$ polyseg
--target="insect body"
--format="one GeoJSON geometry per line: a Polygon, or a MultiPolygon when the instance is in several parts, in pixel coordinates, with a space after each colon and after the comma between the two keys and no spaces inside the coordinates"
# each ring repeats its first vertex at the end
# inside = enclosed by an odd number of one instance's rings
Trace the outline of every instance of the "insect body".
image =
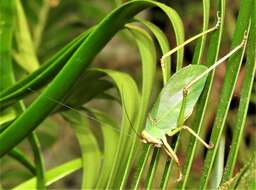
{"type": "MultiPolygon", "coordinates": [[[[190,65],[185,67],[173,75],[169,80],[166,85],[162,90],[151,111],[147,120],[145,129],[143,133],[149,133],[149,134],[153,133],[155,137],[160,138],[164,138],[165,134],[169,134],[178,127],[179,123],[178,119],[180,115],[180,111],[182,107],[184,87],[204,71],[207,70],[207,67],[200,65],[190,65]]],[[[200,80],[188,90],[186,97],[186,101],[187,103],[185,107],[184,114],[184,121],[192,114],[193,108],[197,101],[203,89],[206,79],[206,75],[200,80]]]]}
{"type": "MultiPolygon", "coordinates": [[[[153,144],[158,147],[163,147],[166,153],[171,157],[180,165],[178,159],[176,155],[167,142],[166,135],[172,136],[184,128],[190,129],[185,126],[183,126],[183,122],[190,116],[197,101],[204,87],[206,80],[207,76],[205,75],[202,79],[198,81],[185,92],[184,91],[184,87],[199,76],[202,73],[207,70],[207,67],[200,65],[190,65],[185,67],[173,75],[168,81],[166,85],[162,90],[151,111],[147,119],[146,126],[141,135],[143,143],[149,143],[153,144]],[[185,97],[182,93],[186,93],[185,97]]],[[[210,147],[209,144],[205,146],[210,147]]],[[[180,176],[181,179],[181,173],[180,176]]]]}
{"type": "MultiPolygon", "coordinates": [[[[190,65],[185,67],[173,75],[169,80],[166,85],[162,90],[151,111],[147,120],[145,129],[143,133],[149,133],[149,134],[153,133],[155,137],[159,138],[163,138],[166,134],[171,135],[173,130],[175,130],[179,126],[178,119],[180,116],[183,100],[184,87],[204,71],[206,71],[207,67],[200,65],[190,65]]],[[[195,84],[187,91],[186,100],[186,104],[184,112],[184,121],[190,116],[197,101],[203,89],[207,77],[206,75],[195,84]]]]}

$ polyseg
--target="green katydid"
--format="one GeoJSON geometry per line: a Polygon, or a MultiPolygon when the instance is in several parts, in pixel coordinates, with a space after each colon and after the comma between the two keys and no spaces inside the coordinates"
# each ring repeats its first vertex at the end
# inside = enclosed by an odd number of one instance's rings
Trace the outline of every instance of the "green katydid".
{"type": "MultiPolygon", "coordinates": [[[[152,144],[157,147],[162,147],[169,157],[173,159],[177,164],[179,168],[180,172],[179,176],[178,181],[182,179],[182,173],[180,167],[180,162],[176,154],[169,144],[168,144],[166,136],[172,136],[185,129],[199,140],[205,147],[209,149],[213,147],[213,144],[208,144],[202,139],[190,128],[184,124],[185,120],[192,114],[193,109],[199,98],[204,88],[208,73],[212,71],[216,67],[241,48],[245,46],[247,39],[247,33],[245,33],[243,41],[236,47],[226,55],[210,67],[209,68],[203,65],[190,65],[185,67],[181,69],[177,72],[168,80],[160,93],[149,114],[147,119],[145,128],[141,134],[141,138],[142,142],[152,144]]],[[[184,46],[193,40],[202,36],[209,32],[217,29],[220,23],[220,18],[216,26],[206,31],[201,33],[190,39],[185,42],[169,52],[163,55],[161,61],[162,69],[164,69],[163,59],[169,56],[173,53],[180,48],[184,46]]]]}

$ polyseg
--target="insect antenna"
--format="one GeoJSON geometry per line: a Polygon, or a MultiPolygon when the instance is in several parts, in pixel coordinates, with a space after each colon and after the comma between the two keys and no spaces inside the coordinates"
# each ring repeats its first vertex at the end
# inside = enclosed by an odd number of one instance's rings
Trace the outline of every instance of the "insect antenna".
{"type": "MultiPolygon", "coordinates": [[[[124,111],[129,123],[132,130],[136,135],[139,139],[141,139],[141,135],[138,133],[133,125],[129,116],[126,108],[125,103],[123,96],[123,93],[120,93],[121,95],[121,99],[123,103],[124,111]]],[[[122,88],[122,92],[123,92],[123,86],[122,88]]]]}
{"type": "MultiPolygon", "coordinates": [[[[50,97],[44,97],[51,101],[64,107],[71,110],[76,112],[80,114],[93,121],[95,121],[100,124],[103,122],[98,119],[92,116],[91,116],[85,112],[85,109],[84,111],[80,111],[80,110],[73,107],[69,105],[65,104],[65,103],[50,97]]],[[[40,95],[40,93],[35,90],[31,89],[32,88],[28,88],[26,89],[30,91],[30,92],[35,93],[40,95]]],[[[120,129],[117,128],[110,125],[107,126],[118,132],[120,132],[120,129]]],[[[128,136],[133,136],[130,134],[125,134],[128,136]]]]}

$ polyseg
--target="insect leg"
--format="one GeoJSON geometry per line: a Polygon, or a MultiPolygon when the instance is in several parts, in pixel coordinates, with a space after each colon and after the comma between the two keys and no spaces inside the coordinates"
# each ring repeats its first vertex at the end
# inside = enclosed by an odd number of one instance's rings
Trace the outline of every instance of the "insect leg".
{"type": "Polygon", "coordinates": [[[198,134],[193,131],[190,127],[184,125],[183,124],[182,129],[185,129],[190,133],[202,143],[205,147],[209,149],[213,148],[214,145],[210,143],[211,144],[207,144],[198,134]]]}
{"type": "Polygon", "coordinates": [[[168,136],[172,136],[176,134],[182,130],[183,129],[185,129],[199,140],[205,147],[209,149],[213,148],[214,145],[212,144],[208,144],[197,134],[189,127],[185,125],[183,125],[179,127],[168,133],[167,134],[168,136]]]}
{"type": "Polygon", "coordinates": [[[183,97],[180,111],[178,119],[178,126],[182,126],[185,120],[185,112],[187,95],[188,92],[186,88],[184,88],[183,91],[183,97]]]}
{"type": "Polygon", "coordinates": [[[227,59],[236,52],[242,48],[245,48],[247,41],[248,35],[247,30],[246,32],[245,30],[244,37],[241,43],[232,50],[227,54],[215,63],[205,71],[189,83],[186,87],[187,90],[194,84],[199,80],[210,72],[227,59]]]}
{"type": "Polygon", "coordinates": [[[164,150],[170,158],[172,158],[176,163],[178,167],[179,171],[179,176],[177,180],[177,181],[181,181],[183,176],[181,168],[181,165],[179,160],[175,152],[168,143],[166,139],[166,138],[162,139],[161,139],[163,143],[163,146],[164,150]]]}
{"type": "Polygon", "coordinates": [[[218,29],[220,25],[221,21],[221,16],[220,18],[219,13],[217,13],[217,22],[215,26],[194,36],[190,38],[184,42],[168,52],[163,55],[160,60],[163,71],[164,69],[164,59],[168,57],[169,56],[170,56],[178,50],[182,48],[186,45],[195,40],[207,34],[208,33],[209,33],[218,29]]]}

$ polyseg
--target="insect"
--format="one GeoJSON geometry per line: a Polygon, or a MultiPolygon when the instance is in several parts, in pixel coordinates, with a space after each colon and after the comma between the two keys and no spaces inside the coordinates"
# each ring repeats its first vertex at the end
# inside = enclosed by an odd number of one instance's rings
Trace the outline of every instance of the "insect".
{"type": "MultiPolygon", "coordinates": [[[[192,114],[193,109],[199,98],[204,88],[208,73],[220,64],[224,62],[230,56],[240,49],[245,46],[247,39],[247,33],[245,33],[243,41],[235,48],[231,51],[225,56],[215,63],[209,68],[203,65],[191,65],[184,67],[174,74],[167,82],[160,93],[149,114],[148,115],[145,128],[141,134],[141,138],[142,142],[152,144],[157,147],[162,147],[169,157],[173,159],[177,164],[179,168],[179,176],[178,181],[182,179],[182,173],[180,167],[180,162],[176,154],[167,141],[167,136],[173,136],[182,130],[185,129],[201,142],[205,147],[209,149],[213,147],[213,144],[208,144],[201,138],[189,127],[184,124],[185,120],[192,114]]],[[[180,48],[192,41],[193,40],[189,39],[181,45],[162,56],[162,60],[180,48]]],[[[218,28],[220,20],[219,18],[216,26],[196,36],[199,37],[218,28]]],[[[164,67],[163,63],[161,67],[164,67]]],[[[196,39],[195,37],[192,39],[196,39]]]]}

